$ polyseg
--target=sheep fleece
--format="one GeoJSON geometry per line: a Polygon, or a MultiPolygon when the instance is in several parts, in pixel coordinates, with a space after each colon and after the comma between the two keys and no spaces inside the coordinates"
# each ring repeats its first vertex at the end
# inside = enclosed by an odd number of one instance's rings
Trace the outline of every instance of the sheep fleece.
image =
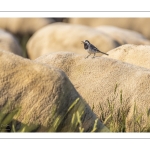
{"type": "Polygon", "coordinates": [[[81,55],[79,55],[72,53],[65,53],[59,52],[57,53],[53,53],[48,55],[42,56],[35,60],[42,63],[51,65],[57,68],[61,69],[66,73],[73,84],[82,97],[83,97],[92,108],[94,104],[94,112],[99,116],[101,116],[101,112],[99,106],[100,103],[104,107],[104,111],[107,113],[109,112],[109,108],[107,100],[108,98],[111,102],[113,101],[115,105],[116,112],[120,110],[121,105],[119,97],[114,99],[114,95],[115,85],[119,85],[117,90],[119,94],[122,89],[123,105],[124,109],[128,112],[126,124],[127,128],[127,131],[133,131],[133,113],[135,104],[136,104],[139,112],[143,114],[142,126],[145,125],[147,109],[150,110],[150,71],[144,68],[136,66],[109,58],[103,57],[98,57],[94,59],[90,58],[86,59],[81,55]]]}
{"type": "MultiPolygon", "coordinates": [[[[118,42],[102,32],[101,32],[96,29],[87,26],[79,25],[75,25],[64,23],[53,23],[37,31],[29,40],[27,44],[27,51],[30,59],[34,59],[40,56],[51,53],[52,52],[61,51],[65,51],[72,52],[80,54],[85,54],[86,56],[87,52],[84,49],[84,47],[82,43],[81,45],[81,41],[88,40],[92,43],[99,49],[102,51],[106,52],[121,45],[118,42]]],[[[97,55],[101,55],[100,53],[97,55]]]]}
{"type": "Polygon", "coordinates": [[[150,23],[150,18],[71,18],[67,21],[70,23],[75,24],[87,25],[90,26],[95,27],[103,25],[109,25],[118,27],[132,30],[136,31],[142,34],[149,39],[150,39],[149,27],[150,23]]]}
{"type": "MultiPolygon", "coordinates": [[[[148,45],[139,45],[127,44],[122,46],[121,46],[112,50],[108,52],[109,56],[108,57],[118,60],[132,64],[143,67],[150,69],[150,46],[148,45]]],[[[105,57],[104,55],[103,57],[105,57]]]]}
{"type": "Polygon", "coordinates": [[[1,30],[0,28],[0,49],[8,51],[18,55],[23,56],[23,51],[21,47],[18,42],[13,35],[8,32],[4,31],[6,30],[1,30]]]}
{"type": "MultiPolygon", "coordinates": [[[[46,131],[46,128],[48,128],[52,125],[54,120],[56,119],[57,115],[62,115],[66,113],[68,109],[74,101],[78,98],[80,98],[80,103],[76,109],[80,108],[80,105],[84,105],[83,109],[85,113],[84,117],[83,124],[84,131],[89,131],[93,126],[94,122],[97,117],[91,110],[89,106],[83,101],[80,95],[79,95],[70,81],[63,71],[47,65],[40,64],[5,51],[0,51],[0,73],[1,71],[0,78],[0,110],[6,109],[4,110],[8,113],[17,108],[20,108],[20,111],[18,115],[16,115],[14,119],[24,124],[36,124],[41,125],[42,131],[46,131]],[[8,107],[4,106],[9,103],[8,107]]],[[[64,118],[64,128],[60,131],[67,131],[70,124],[70,122],[67,123],[67,117],[66,120],[64,118]]],[[[98,120],[97,129],[99,130],[103,129],[104,125],[98,120]]]]}

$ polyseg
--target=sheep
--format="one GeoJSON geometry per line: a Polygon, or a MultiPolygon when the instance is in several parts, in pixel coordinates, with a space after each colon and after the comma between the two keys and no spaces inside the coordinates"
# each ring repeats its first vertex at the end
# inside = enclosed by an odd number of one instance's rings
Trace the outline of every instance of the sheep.
{"type": "MultiPolygon", "coordinates": [[[[30,59],[34,59],[42,55],[44,55],[50,53],[50,52],[63,51],[73,52],[81,54],[85,54],[87,53],[84,49],[82,44],[81,46],[81,41],[85,40],[89,40],[92,43],[99,49],[102,51],[106,52],[121,45],[126,43],[139,44],[150,44],[150,41],[144,38],[142,35],[132,31],[124,30],[119,28],[103,26],[104,27],[92,28],[81,25],[75,25],[64,23],[54,23],[52,24],[47,26],[36,32],[29,40],[26,47],[27,47],[27,51],[30,59]],[[115,31],[115,36],[113,35],[114,33],[115,31]]],[[[97,55],[101,56],[101,53],[97,55]]]]}
{"type": "Polygon", "coordinates": [[[41,18],[0,18],[0,28],[5,29],[14,34],[19,34],[23,35],[28,34],[32,34],[38,30],[39,29],[49,24],[54,22],[54,20],[53,19],[41,18]]]}
{"type": "Polygon", "coordinates": [[[106,52],[121,45],[119,43],[108,36],[97,30],[96,29],[85,26],[79,25],[75,25],[64,23],[53,23],[39,30],[31,37],[27,43],[26,48],[27,46],[27,52],[30,59],[34,59],[42,55],[44,55],[50,53],[50,52],[63,51],[73,52],[86,55],[87,53],[84,49],[83,44],[82,46],[81,41],[86,40],[88,40],[101,50],[101,51],[106,52]]]}
{"type": "Polygon", "coordinates": [[[4,30],[0,29],[0,49],[8,51],[18,55],[23,56],[23,51],[17,40],[11,33],[7,32],[4,30]]]}
{"type": "Polygon", "coordinates": [[[141,117],[140,124],[142,128],[144,128],[148,119],[147,116],[147,111],[150,110],[150,70],[142,67],[137,66],[106,57],[101,57],[91,58],[85,59],[83,55],[73,53],[63,52],[57,52],[42,56],[33,61],[47,65],[51,65],[55,67],[64,71],[71,81],[76,89],[83,98],[89,105],[93,110],[99,117],[101,120],[102,116],[106,121],[111,112],[109,102],[114,108],[114,114],[116,114],[116,120],[118,119],[120,123],[122,121],[117,118],[121,108],[126,114],[126,124],[125,124],[127,132],[139,131],[138,125],[134,125],[135,106],[137,111],[136,115],[137,119],[140,115],[141,117]],[[101,112],[101,106],[104,109],[101,112]],[[120,100],[120,94],[122,98],[120,100]]]}
{"type": "MultiPolygon", "coordinates": [[[[147,68],[148,69],[150,69],[150,46],[148,45],[138,45],[130,44],[126,44],[122,46],[121,46],[110,51],[109,52],[109,56],[107,57],[114,59],[129,63],[135,65],[147,68]]],[[[104,57],[106,56],[101,56],[104,57]]]]}
{"type": "Polygon", "coordinates": [[[106,34],[112,38],[113,39],[117,41],[120,45],[128,44],[132,44],[141,45],[139,44],[146,45],[150,45],[150,41],[145,38],[142,34],[140,34],[137,32],[130,30],[117,27],[113,26],[100,26],[95,28],[102,32],[106,34]]]}
{"type": "Polygon", "coordinates": [[[23,58],[12,53],[0,49],[0,84],[0,126],[1,124],[0,131],[4,131],[8,130],[8,128],[2,128],[2,126],[9,126],[9,128],[12,132],[80,132],[78,131],[85,132],[109,132],[108,128],[104,126],[91,109],[78,93],[64,72],[52,66],[44,65],[40,63],[31,61],[31,60],[23,58]]]}
{"type": "Polygon", "coordinates": [[[147,38],[150,39],[149,28],[150,22],[150,18],[69,18],[68,21],[68,23],[75,24],[87,25],[88,26],[95,27],[103,25],[109,25],[118,27],[132,30],[136,31],[142,34],[147,38]]]}

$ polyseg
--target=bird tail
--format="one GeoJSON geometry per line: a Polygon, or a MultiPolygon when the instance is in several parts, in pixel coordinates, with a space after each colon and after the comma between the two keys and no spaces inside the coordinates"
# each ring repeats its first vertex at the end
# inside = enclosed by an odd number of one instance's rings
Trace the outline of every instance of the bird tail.
{"type": "Polygon", "coordinates": [[[100,53],[107,55],[110,55],[106,53],[100,51],[100,53]]]}

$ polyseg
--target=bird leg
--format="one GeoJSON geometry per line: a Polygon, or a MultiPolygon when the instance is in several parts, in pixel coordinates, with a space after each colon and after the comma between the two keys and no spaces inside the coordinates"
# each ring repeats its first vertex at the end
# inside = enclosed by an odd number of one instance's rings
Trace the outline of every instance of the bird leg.
{"type": "Polygon", "coordinates": [[[89,57],[91,54],[90,54],[86,57],[85,58],[85,59],[89,57]]]}
{"type": "Polygon", "coordinates": [[[93,57],[94,59],[95,57],[95,52],[93,57]]]}

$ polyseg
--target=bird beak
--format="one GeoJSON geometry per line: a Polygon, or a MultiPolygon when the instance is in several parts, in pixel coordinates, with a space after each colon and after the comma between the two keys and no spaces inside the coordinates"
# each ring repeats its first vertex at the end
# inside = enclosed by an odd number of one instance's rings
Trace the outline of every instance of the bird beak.
{"type": "Polygon", "coordinates": [[[83,40],[82,42],[81,40],[81,44],[84,44],[83,40]]]}

